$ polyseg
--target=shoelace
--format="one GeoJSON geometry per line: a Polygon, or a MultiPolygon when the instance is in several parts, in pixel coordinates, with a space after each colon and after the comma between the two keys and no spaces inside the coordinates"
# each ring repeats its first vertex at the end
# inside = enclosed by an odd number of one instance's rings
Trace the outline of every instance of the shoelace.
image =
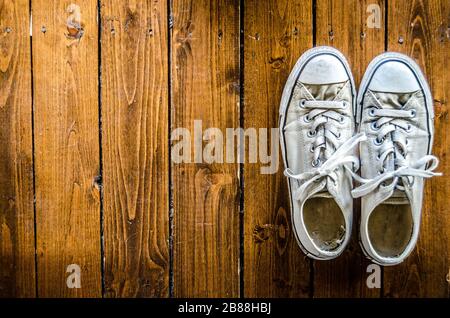
{"type": "Polygon", "coordinates": [[[299,188],[294,191],[293,196],[294,200],[299,200],[304,191],[314,182],[316,182],[325,177],[330,178],[336,185],[335,170],[341,166],[343,166],[353,175],[353,170],[346,165],[352,163],[354,169],[358,171],[359,165],[359,160],[357,156],[348,154],[362,141],[366,140],[366,136],[362,133],[361,133],[354,136],[342,144],[321,166],[311,171],[298,174],[294,174],[291,169],[286,169],[284,172],[285,176],[301,181],[304,181],[299,188]]]}
{"type": "Polygon", "coordinates": [[[415,177],[428,178],[443,175],[432,171],[438,166],[439,161],[436,156],[428,155],[421,158],[414,163],[409,165],[406,160],[407,150],[407,138],[405,133],[411,131],[412,125],[406,120],[416,117],[416,110],[381,109],[374,107],[369,110],[369,116],[374,118],[371,124],[371,129],[378,132],[377,137],[374,142],[381,147],[377,159],[381,164],[381,168],[377,177],[370,179],[364,179],[355,174],[352,176],[362,185],[352,190],[353,197],[356,198],[363,196],[373,191],[380,186],[384,188],[384,191],[390,191],[396,189],[404,191],[404,187],[399,183],[403,176],[411,183],[410,178],[415,177]],[[395,170],[388,171],[385,165],[388,158],[393,160],[395,170]],[[386,181],[393,179],[389,185],[386,185],[386,181]],[[387,138],[389,134],[392,138],[387,138]],[[428,165],[430,166],[424,169],[428,165]]]}
{"type": "Polygon", "coordinates": [[[349,107],[349,103],[345,101],[324,101],[308,100],[302,99],[299,103],[300,108],[311,109],[303,118],[304,122],[309,122],[313,121],[310,131],[307,134],[309,138],[315,138],[311,150],[314,154],[312,165],[314,167],[318,167],[321,163],[320,155],[327,150],[327,142],[333,147],[332,151],[336,150],[338,141],[341,137],[341,133],[336,129],[335,125],[326,125],[331,121],[339,123],[343,123],[345,119],[343,111],[346,107],[349,107]]]}
{"type": "Polygon", "coordinates": [[[398,182],[401,177],[416,177],[429,178],[435,176],[441,176],[443,173],[437,173],[432,171],[438,166],[439,160],[434,156],[430,155],[426,155],[410,166],[402,166],[393,171],[386,172],[373,179],[364,179],[360,177],[356,178],[362,185],[352,191],[353,198],[357,198],[363,196],[371,192],[384,183],[386,180],[393,179],[392,183],[384,187],[385,191],[390,191],[396,188],[403,190],[403,187],[399,188],[398,182]],[[431,165],[426,169],[420,168],[430,163],[431,161],[431,165]]]}

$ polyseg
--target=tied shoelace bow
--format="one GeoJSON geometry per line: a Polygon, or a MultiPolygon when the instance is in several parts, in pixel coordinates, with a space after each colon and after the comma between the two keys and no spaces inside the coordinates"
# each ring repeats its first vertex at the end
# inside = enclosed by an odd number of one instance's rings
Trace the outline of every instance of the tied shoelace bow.
{"type": "Polygon", "coordinates": [[[407,140],[404,132],[409,133],[412,129],[412,125],[407,122],[408,117],[410,120],[416,116],[416,110],[411,110],[383,109],[373,107],[368,112],[369,116],[374,118],[371,125],[371,129],[378,132],[376,139],[374,141],[380,148],[380,152],[376,159],[381,163],[381,168],[378,173],[377,177],[370,179],[364,179],[355,174],[353,176],[361,185],[352,191],[352,196],[356,198],[364,196],[381,186],[383,191],[389,192],[396,189],[404,191],[404,186],[400,184],[400,180],[412,185],[413,182],[412,177],[430,178],[434,176],[440,176],[443,174],[432,171],[438,166],[439,160],[434,155],[427,155],[421,158],[412,164],[408,163],[406,159],[407,151],[407,140]],[[385,167],[387,159],[391,159],[396,169],[389,171],[385,167]],[[389,185],[386,185],[386,181],[393,179],[389,185]]]}
{"type": "Polygon", "coordinates": [[[356,170],[358,170],[359,164],[359,159],[353,155],[349,155],[353,150],[361,141],[366,140],[366,136],[361,133],[354,136],[342,144],[321,166],[309,171],[299,174],[294,174],[291,169],[286,169],[284,173],[286,176],[303,182],[299,188],[294,191],[293,196],[294,200],[299,200],[302,195],[309,186],[325,177],[330,178],[336,185],[337,181],[334,174],[335,170],[342,166],[344,166],[353,176],[353,170],[346,165],[351,163],[356,170]]]}

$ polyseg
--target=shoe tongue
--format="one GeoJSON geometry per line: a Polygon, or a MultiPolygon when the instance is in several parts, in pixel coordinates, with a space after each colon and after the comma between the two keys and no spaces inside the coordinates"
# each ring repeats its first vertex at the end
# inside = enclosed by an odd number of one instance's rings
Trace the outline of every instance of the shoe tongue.
{"type": "MultiPolygon", "coordinates": [[[[378,100],[383,106],[384,109],[403,109],[414,93],[391,93],[373,92],[378,100]]],[[[396,189],[389,198],[384,201],[385,204],[410,204],[409,200],[405,192],[401,190],[396,189]]],[[[387,158],[386,169],[390,171],[395,169],[393,154],[387,158]]]]}
{"type": "Polygon", "coordinates": [[[346,82],[341,82],[343,83],[323,84],[318,85],[314,84],[304,84],[305,87],[312,96],[317,100],[334,100],[335,98],[346,84],[346,82]]]}
{"type": "MultiPolygon", "coordinates": [[[[331,100],[329,101],[335,100],[336,96],[338,96],[346,85],[347,81],[343,82],[326,84],[311,84],[303,83],[304,86],[311,95],[317,100],[331,100]]],[[[334,198],[336,201],[336,197],[330,193],[328,183],[330,181],[324,182],[320,188],[315,188],[310,198],[334,198]]],[[[326,148],[329,149],[329,147],[326,148]]]]}
{"type": "Polygon", "coordinates": [[[373,92],[378,100],[383,106],[384,109],[402,109],[407,102],[409,101],[414,93],[391,93],[373,92]]]}

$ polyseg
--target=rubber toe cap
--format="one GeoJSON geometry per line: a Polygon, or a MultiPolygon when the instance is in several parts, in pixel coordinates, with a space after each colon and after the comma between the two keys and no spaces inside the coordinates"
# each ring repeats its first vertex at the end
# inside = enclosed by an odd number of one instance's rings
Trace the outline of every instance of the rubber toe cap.
{"type": "Polygon", "coordinates": [[[321,85],[325,84],[338,83],[346,81],[350,78],[349,77],[342,62],[336,57],[332,55],[328,54],[324,54],[313,57],[310,61],[309,60],[306,64],[300,75],[299,81],[303,83],[310,84],[316,84],[321,85]]]}
{"type": "Polygon", "coordinates": [[[414,92],[420,89],[419,83],[415,75],[411,69],[405,64],[401,62],[397,61],[388,61],[379,66],[375,72],[369,86],[370,90],[379,92],[402,93],[407,93],[414,92]]]}

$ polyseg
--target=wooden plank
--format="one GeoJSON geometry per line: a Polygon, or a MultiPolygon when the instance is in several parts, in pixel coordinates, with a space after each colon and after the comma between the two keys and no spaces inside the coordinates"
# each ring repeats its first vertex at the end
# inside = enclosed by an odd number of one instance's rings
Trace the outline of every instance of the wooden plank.
{"type": "MultiPolygon", "coordinates": [[[[374,57],[384,51],[385,25],[385,4],[383,0],[374,1],[340,0],[332,1],[318,0],[316,6],[316,37],[317,45],[327,45],[335,47],[345,55],[350,65],[357,87],[364,73],[367,66],[374,57]],[[373,15],[379,23],[379,27],[371,24],[373,15]],[[377,6],[374,14],[372,10],[373,5],[377,6]]],[[[346,251],[337,259],[325,262],[314,261],[314,297],[380,297],[380,289],[369,289],[366,284],[367,274],[367,266],[371,263],[364,256],[358,243],[360,206],[360,200],[355,200],[352,239],[346,251]]]]}
{"type": "Polygon", "coordinates": [[[65,1],[52,1],[36,0],[32,2],[33,24],[33,61],[35,152],[36,217],[37,227],[38,291],[39,297],[97,297],[101,295],[100,210],[100,200],[99,189],[96,183],[99,173],[98,76],[98,47],[97,0],[80,0],[75,4],[65,1]],[[74,263],[80,267],[81,288],[68,288],[66,281],[71,273],[66,273],[67,267],[74,263]]]}
{"type": "Polygon", "coordinates": [[[362,1],[352,0],[317,0],[316,5],[316,44],[333,46],[342,52],[346,57],[350,65],[357,87],[358,86],[367,66],[374,57],[384,52],[385,48],[385,0],[366,0],[362,1]],[[380,22],[377,26],[376,22],[380,22]]]}
{"type": "Polygon", "coordinates": [[[419,241],[414,252],[403,264],[394,267],[385,269],[384,282],[384,297],[450,297],[449,277],[450,273],[450,234],[448,230],[450,226],[449,201],[450,195],[450,165],[446,158],[450,149],[450,141],[448,137],[448,132],[450,128],[447,111],[450,87],[450,79],[448,75],[448,70],[450,57],[449,30],[450,2],[445,0],[415,1],[408,1],[390,0],[388,10],[389,18],[388,23],[389,37],[388,50],[402,52],[410,56],[418,63],[428,79],[434,99],[435,119],[435,131],[433,153],[438,156],[441,160],[438,170],[444,173],[444,177],[437,177],[426,181],[421,230],[419,241]]]}
{"type": "Polygon", "coordinates": [[[169,293],[169,198],[168,113],[168,63],[167,0],[149,1],[112,1],[102,1],[101,13],[102,69],[102,139],[104,195],[105,288],[107,297],[167,297],[169,293]]]}
{"type": "MultiPolygon", "coordinates": [[[[261,174],[261,167],[268,165],[260,163],[245,164],[244,171],[244,293],[245,297],[308,297],[310,293],[310,262],[302,253],[295,240],[291,227],[288,192],[286,180],[282,172],[284,168],[280,154],[278,173],[272,174],[261,174]]],[[[279,105],[283,88],[292,68],[299,57],[304,51],[312,46],[312,1],[267,1],[245,0],[244,5],[244,118],[245,128],[267,128],[278,127],[279,105]]]]}
{"type": "MultiPolygon", "coordinates": [[[[173,254],[174,296],[179,297],[235,297],[239,295],[239,196],[238,163],[208,163],[197,159],[195,163],[172,164],[174,218],[173,223],[173,254]]],[[[174,0],[173,5],[173,17],[174,23],[171,36],[172,56],[171,76],[173,83],[171,107],[171,130],[181,127],[187,128],[192,135],[192,145],[202,139],[194,139],[194,120],[201,120],[203,129],[218,128],[225,134],[226,127],[239,127],[239,0],[174,0]]]]}
{"type": "Polygon", "coordinates": [[[0,4],[0,147],[0,291],[0,297],[35,297],[35,253],[34,230],[33,192],[32,133],[31,68],[29,28],[29,9],[28,0],[14,1],[2,0],[0,4]]]}

